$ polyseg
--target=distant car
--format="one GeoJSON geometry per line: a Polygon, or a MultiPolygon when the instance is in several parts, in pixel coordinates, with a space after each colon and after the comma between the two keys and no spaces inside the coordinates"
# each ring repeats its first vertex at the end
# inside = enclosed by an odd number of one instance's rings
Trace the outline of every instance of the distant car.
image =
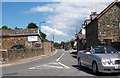
{"type": "Polygon", "coordinates": [[[25,49],[25,47],[23,45],[19,44],[15,45],[14,45],[9,49],[25,49]]]}
{"type": "Polygon", "coordinates": [[[109,73],[116,72],[120,73],[120,53],[118,53],[118,51],[112,47],[110,46],[95,46],[97,47],[92,47],[90,48],[92,49],[88,50],[79,51],[77,55],[78,65],[80,66],[82,65],[90,68],[91,69],[92,69],[93,74],[97,74],[99,72],[109,73]]]}

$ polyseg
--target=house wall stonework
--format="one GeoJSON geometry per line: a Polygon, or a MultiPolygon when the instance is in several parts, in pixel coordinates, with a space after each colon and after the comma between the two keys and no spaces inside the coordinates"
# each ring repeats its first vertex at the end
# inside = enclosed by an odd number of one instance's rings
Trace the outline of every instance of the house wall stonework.
{"type": "Polygon", "coordinates": [[[37,42],[41,43],[41,38],[40,37],[39,30],[35,28],[36,29],[28,29],[14,30],[0,30],[0,32],[2,32],[0,35],[1,35],[0,40],[1,40],[1,44],[0,47],[3,47],[0,49],[7,49],[5,50],[9,49],[14,45],[18,45],[19,44],[23,45],[27,48],[29,49],[34,48],[35,48],[35,43],[37,42]],[[35,36],[35,39],[37,37],[38,38],[37,41],[36,41],[32,40],[34,41],[28,40],[28,36],[30,39],[30,36],[35,36]]]}
{"type": "Polygon", "coordinates": [[[0,56],[3,58],[0,58],[0,60],[4,61],[8,61],[19,60],[25,58],[33,57],[35,56],[47,54],[50,55],[51,52],[52,54],[54,46],[53,43],[48,41],[49,42],[42,42],[41,37],[40,39],[40,34],[38,30],[39,29],[24,29],[26,30],[0,30],[0,32],[2,31],[2,33],[0,33],[0,43],[1,43],[0,48],[0,56]],[[20,44],[25,46],[25,48],[23,49],[10,49],[13,45],[17,45],[20,44]],[[28,38],[29,36],[29,40],[28,38]]]}
{"type": "Polygon", "coordinates": [[[35,43],[37,42],[41,42],[41,40],[38,35],[37,38],[38,36],[38,41],[33,41],[29,42],[28,40],[28,36],[23,36],[21,37],[2,37],[2,49],[7,49],[5,50],[9,49],[14,45],[18,45],[19,44],[23,45],[27,48],[32,49],[30,48],[35,48],[35,43]]]}
{"type": "Polygon", "coordinates": [[[10,49],[13,45],[20,44],[25,45],[25,41],[27,41],[27,37],[6,37],[2,38],[2,49],[10,49]]]}
{"type": "Polygon", "coordinates": [[[110,11],[107,11],[104,15],[99,18],[98,23],[98,38],[100,41],[104,41],[104,39],[111,39],[113,43],[114,42],[120,42],[120,35],[118,34],[120,34],[119,30],[120,30],[119,26],[120,18],[120,8],[116,5],[113,6],[113,7],[108,10],[110,11]]]}
{"type": "Polygon", "coordinates": [[[98,29],[97,31],[98,27],[97,20],[94,21],[87,26],[86,29],[86,46],[89,47],[94,45],[98,45],[99,44],[98,37],[98,29]]]}
{"type": "Polygon", "coordinates": [[[109,8],[109,10],[105,11],[104,11],[100,14],[100,18],[99,16],[93,20],[91,20],[91,21],[86,27],[86,47],[94,46],[104,44],[108,45],[112,45],[114,43],[119,43],[120,41],[120,26],[119,28],[120,20],[120,5],[116,3],[117,4],[115,4],[111,7],[110,8],[108,6],[107,10],[109,8]]]}

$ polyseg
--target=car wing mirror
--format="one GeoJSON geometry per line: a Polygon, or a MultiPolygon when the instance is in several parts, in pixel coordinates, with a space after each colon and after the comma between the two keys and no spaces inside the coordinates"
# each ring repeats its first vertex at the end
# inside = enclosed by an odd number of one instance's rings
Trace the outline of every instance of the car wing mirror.
{"type": "Polygon", "coordinates": [[[91,52],[86,52],[86,54],[91,54],[91,52]]]}

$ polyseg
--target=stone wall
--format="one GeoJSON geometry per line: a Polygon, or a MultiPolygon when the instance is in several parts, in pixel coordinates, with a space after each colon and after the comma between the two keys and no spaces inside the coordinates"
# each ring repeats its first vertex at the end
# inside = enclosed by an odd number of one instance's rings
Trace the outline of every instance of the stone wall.
{"type": "Polygon", "coordinates": [[[53,52],[53,42],[43,42],[43,49],[45,53],[46,54],[52,52],[53,52]]]}
{"type": "Polygon", "coordinates": [[[3,61],[11,61],[18,60],[31,57],[42,55],[44,55],[44,51],[41,49],[23,49],[19,50],[14,50],[2,51],[2,55],[3,61]]]}
{"type": "Polygon", "coordinates": [[[5,61],[11,61],[23,59],[32,57],[37,56],[49,54],[52,52],[53,52],[53,43],[51,42],[43,42],[43,47],[41,48],[25,49],[19,49],[21,50],[17,49],[19,50],[13,50],[11,49],[7,50],[3,51],[5,50],[1,51],[0,52],[1,54],[2,52],[2,60],[5,61]]]}

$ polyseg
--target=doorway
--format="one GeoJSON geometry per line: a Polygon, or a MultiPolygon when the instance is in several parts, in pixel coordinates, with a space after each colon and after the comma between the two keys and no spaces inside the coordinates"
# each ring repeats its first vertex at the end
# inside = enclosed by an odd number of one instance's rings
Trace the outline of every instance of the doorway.
{"type": "Polygon", "coordinates": [[[105,42],[107,46],[111,46],[112,44],[112,39],[104,39],[105,42]]]}

